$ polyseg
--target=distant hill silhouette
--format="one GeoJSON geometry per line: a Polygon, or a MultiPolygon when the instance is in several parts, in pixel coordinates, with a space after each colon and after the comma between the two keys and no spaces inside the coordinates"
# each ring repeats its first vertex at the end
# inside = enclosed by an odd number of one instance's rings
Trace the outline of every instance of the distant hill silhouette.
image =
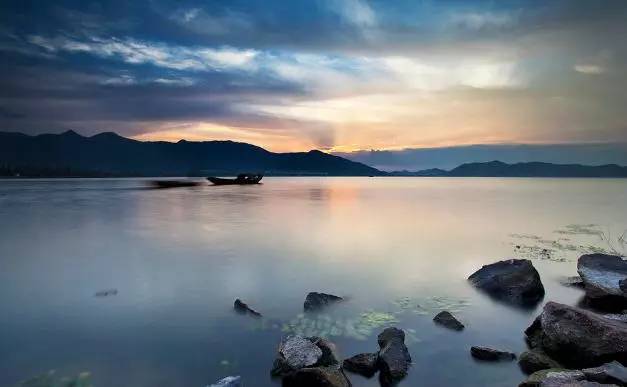
{"type": "Polygon", "coordinates": [[[145,142],[129,139],[110,132],[102,133],[85,138],[72,130],[61,134],[46,134],[34,136],[10,132],[0,132],[0,175],[11,176],[18,174],[22,176],[203,176],[211,174],[232,174],[243,171],[262,171],[267,174],[282,175],[323,175],[346,176],[383,175],[381,171],[363,164],[315,150],[307,152],[285,153],[274,153],[250,144],[227,141],[192,142],[182,140],[176,143],[162,142],[145,142]]]}
{"type": "Polygon", "coordinates": [[[612,164],[597,166],[588,166],[576,164],[557,164],[538,162],[530,162],[509,164],[498,161],[490,161],[492,162],[474,163],[469,163],[463,164],[449,171],[438,169],[431,169],[413,172],[404,171],[392,172],[391,175],[402,176],[438,176],[461,177],[627,177],[627,167],[612,164]]]}

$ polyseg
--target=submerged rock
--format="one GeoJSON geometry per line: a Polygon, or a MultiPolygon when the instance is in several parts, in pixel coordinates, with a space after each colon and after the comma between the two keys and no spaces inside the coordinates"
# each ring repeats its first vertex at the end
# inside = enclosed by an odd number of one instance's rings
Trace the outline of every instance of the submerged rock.
{"type": "Polygon", "coordinates": [[[239,376],[230,376],[224,378],[209,386],[207,387],[242,387],[241,377],[239,376]]]}
{"type": "Polygon", "coordinates": [[[618,256],[602,254],[588,254],[580,257],[577,266],[578,271],[584,283],[588,301],[593,305],[613,309],[621,309],[627,306],[627,291],[625,288],[625,282],[627,279],[627,260],[618,256]]]}
{"type": "Polygon", "coordinates": [[[278,353],[271,372],[273,376],[284,376],[302,368],[314,366],[319,362],[323,354],[322,350],[310,340],[301,336],[288,336],[282,340],[279,346],[278,353]]]}
{"type": "Polygon", "coordinates": [[[304,303],[304,311],[311,311],[318,310],[330,304],[336,303],[341,301],[344,299],[341,297],[325,293],[311,292],[307,294],[306,299],[304,303]]]}
{"type": "Polygon", "coordinates": [[[549,301],[544,307],[543,312],[525,332],[529,345],[541,350],[565,366],[572,368],[592,367],[601,365],[606,362],[615,360],[627,365],[627,324],[608,319],[589,311],[549,301]]]}
{"type": "Polygon", "coordinates": [[[404,342],[405,336],[403,330],[391,326],[378,335],[378,342],[380,349],[378,359],[379,367],[385,379],[394,380],[400,380],[406,376],[411,362],[411,357],[407,348],[404,342]]]}
{"type": "Polygon", "coordinates": [[[302,368],[284,378],[283,383],[283,387],[349,387],[352,385],[339,366],[331,366],[329,367],[324,367],[302,368]]]}
{"type": "Polygon", "coordinates": [[[510,361],[517,357],[513,353],[505,351],[498,350],[486,347],[472,346],[470,350],[472,357],[479,360],[488,361],[503,361],[507,360],[510,361]]]}
{"type": "Polygon", "coordinates": [[[582,288],[585,286],[583,280],[580,276],[571,276],[567,277],[563,277],[560,281],[561,284],[565,286],[571,287],[582,288]]]}
{"type": "Polygon", "coordinates": [[[511,259],[484,266],[471,275],[468,279],[474,286],[484,291],[493,297],[502,300],[515,304],[525,306],[531,306],[536,304],[544,297],[545,291],[539,275],[537,271],[529,260],[521,259],[511,259]]]}
{"type": "Polygon", "coordinates": [[[249,307],[246,303],[242,302],[240,299],[236,299],[234,303],[234,308],[236,312],[243,314],[249,314],[256,317],[262,317],[262,315],[258,312],[249,307]]]}
{"type": "Polygon", "coordinates": [[[587,380],[602,383],[613,383],[622,386],[627,386],[627,368],[618,362],[614,361],[597,367],[584,369],[582,371],[587,380]]]}
{"type": "Polygon", "coordinates": [[[447,311],[442,311],[436,315],[433,319],[434,322],[447,328],[454,330],[460,331],[464,329],[464,325],[455,317],[451,313],[447,311]]]}
{"type": "Polygon", "coordinates": [[[101,290],[96,292],[94,295],[96,297],[105,297],[114,296],[118,294],[118,290],[116,289],[104,289],[106,290],[101,290]]]}
{"type": "Polygon", "coordinates": [[[535,349],[530,351],[526,351],[519,355],[518,363],[522,371],[527,374],[531,374],[538,371],[546,369],[551,369],[562,368],[562,366],[556,361],[544,353],[535,349]]]}
{"type": "Polygon", "coordinates": [[[378,353],[363,353],[354,356],[343,361],[343,368],[351,372],[360,374],[367,377],[370,377],[374,375],[378,369],[378,353]]]}

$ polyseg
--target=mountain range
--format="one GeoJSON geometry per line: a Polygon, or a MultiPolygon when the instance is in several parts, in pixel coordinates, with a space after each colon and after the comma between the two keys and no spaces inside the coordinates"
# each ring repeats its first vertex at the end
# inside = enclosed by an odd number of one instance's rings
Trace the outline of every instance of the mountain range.
{"type": "Polygon", "coordinates": [[[447,171],[442,169],[435,168],[417,171],[416,172],[402,171],[390,172],[390,175],[397,176],[446,177],[627,177],[627,167],[611,164],[596,166],[589,166],[577,164],[558,164],[539,162],[528,162],[509,164],[499,161],[492,161],[490,162],[466,163],[447,171]]]}
{"type": "Polygon", "coordinates": [[[354,176],[385,176],[516,177],[627,177],[627,167],[611,164],[596,166],[589,166],[577,164],[557,164],[542,162],[523,162],[510,164],[499,161],[466,163],[449,170],[434,168],[412,172],[408,171],[384,172],[370,166],[316,150],[307,152],[275,153],[251,144],[229,141],[215,141],[195,142],[182,140],[175,143],[167,142],[144,142],[123,137],[111,132],[101,133],[87,138],[73,131],[68,131],[60,134],[43,134],[34,136],[13,132],[0,132],[0,176],[51,177],[161,176],[188,176],[231,175],[243,172],[262,172],[269,175],[354,176]]]}
{"type": "Polygon", "coordinates": [[[230,141],[217,141],[195,142],[182,140],[178,142],[143,142],[123,137],[111,132],[101,133],[87,138],[73,131],[68,131],[61,134],[45,134],[33,136],[12,132],[0,132],[0,175],[9,176],[188,176],[227,175],[242,172],[263,172],[269,175],[297,175],[364,176],[385,174],[374,168],[316,150],[292,153],[274,153],[254,145],[230,141]]]}

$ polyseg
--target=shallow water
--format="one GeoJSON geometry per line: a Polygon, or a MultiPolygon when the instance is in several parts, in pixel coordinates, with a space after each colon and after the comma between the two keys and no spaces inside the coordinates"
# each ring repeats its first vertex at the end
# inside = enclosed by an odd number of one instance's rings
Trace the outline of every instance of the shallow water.
{"type": "MultiPolygon", "coordinates": [[[[483,264],[510,257],[532,258],[548,291],[544,299],[573,304],[582,296],[579,290],[559,285],[560,277],[576,274],[575,260],[584,251],[610,248],[599,236],[619,236],[627,227],[627,180],[597,179],[393,178],[266,178],[263,185],[183,188],[152,191],[142,179],[0,180],[0,385],[6,386],[53,369],[61,376],[90,372],[94,386],[175,387],[204,386],[227,375],[242,375],[246,386],[280,386],[268,376],[277,343],[288,332],[329,336],[345,357],[377,349],[376,336],[384,327],[392,324],[407,330],[409,348],[414,360],[409,376],[398,386],[513,386],[524,378],[515,363],[486,364],[473,361],[468,354],[470,345],[487,345],[518,352],[525,348],[522,332],[539,310],[519,310],[491,300],[470,287],[464,279],[483,264]],[[348,297],[347,301],[318,314],[302,315],[302,304],[308,291],[322,291],[348,297]],[[441,309],[453,310],[468,327],[461,334],[435,326],[430,319],[441,309]],[[261,320],[235,314],[231,306],[238,297],[265,315],[261,320]],[[98,298],[96,292],[115,288],[118,293],[98,298]]],[[[377,386],[379,381],[349,374],[354,386],[377,386]]]]}

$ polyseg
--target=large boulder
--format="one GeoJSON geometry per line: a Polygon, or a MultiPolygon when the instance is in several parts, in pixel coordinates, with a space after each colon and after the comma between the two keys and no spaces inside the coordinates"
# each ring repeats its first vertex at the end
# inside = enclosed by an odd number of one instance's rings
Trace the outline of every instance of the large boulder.
{"type": "Polygon", "coordinates": [[[521,383],[518,387],[536,387],[554,384],[558,385],[582,381],[586,378],[581,371],[575,370],[569,370],[558,368],[554,368],[537,371],[530,375],[527,380],[521,383]]]}
{"type": "Polygon", "coordinates": [[[613,383],[622,386],[627,386],[627,368],[615,361],[602,365],[598,367],[582,369],[582,371],[586,377],[587,380],[602,383],[613,383]]]}
{"type": "Polygon", "coordinates": [[[303,368],[289,375],[283,379],[283,387],[350,387],[351,383],[345,375],[339,366],[330,366],[328,367],[323,367],[303,368]]]}
{"type": "Polygon", "coordinates": [[[513,353],[485,347],[476,346],[472,346],[470,351],[473,358],[480,360],[487,361],[504,361],[502,360],[510,361],[517,357],[513,353]]]}
{"type": "Polygon", "coordinates": [[[209,386],[207,387],[242,387],[241,377],[239,376],[230,376],[224,378],[209,386]]]}
{"type": "Polygon", "coordinates": [[[400,380],[406,376],[411,362],[411,357],[407,348],[404,342],[405,336],[404,331],[394,327],[387,328],[378,335],[378,343],[380,348],[378,360],[380,369],[385,380],[400,380]]]}
{"type": "Polygon", "coordinates": [[[543,312],[525,332],[529,345],[542,351],[566,367],[572,368],[595,367],[614,360],[627,365],[627,324],[608,319],[589,311],[549,301],[544,307],[543,312]]]}
{"type": "Polygon", "coordinates": [[[445,327],[452,330],[460,331],[464,329],[464,325],[454,316],[450,312],[446,311],[442,311],[436,315],[433,319],[435,323],[445,327]]]}
{"type": "Polygon", "coordinates": [[[511,260],[500,261],[483,267],[471,275],[468,279],[474,286],[495,298],[501,300],[511,303],[524,306],[532,306],[538,303],[544,297],[545,291],[539,275],[537,271],[529,260],[519,259],[509,259],[511,260]]]}
{"type": "Polygon", "coordinates": [[[625,281],[627,281],[627,260],[618,256],[602,254],[588,254],[580,257],[577,266],[578,272],[584,283],[587,299],[592,305],[614,309],[621,309],[627,306],[627,290],[625,287],[625,281]]]}
{"type": "Polygon", "coordinates": [[[544,353],[538,350],[532,350],[530,351],[526,351],[520,354],[518,361],[518,363],[522,371],[527,374],[531,374],[538,371],[546,369],[557,368],[562,368],[562,366],[556,361],[544,353]]]}
{"type": "Polygon", "coordinates": [[[284,376],[306,367],[311,367],[317,364],[323,355],[323,351],[311,340],[301,336],[291,335],[283,339],[279,346],[278,353],[271,372],[273,376],[284,376]]]}
{"type": "Polygon", "coordinates": [[[325,293],[311,292],[307,294],[304,304],[304,311],[313,311],[318,310],[330,304],[336,303],[341,301],[344,299],[341,297],[325,293]]]}
{"type": "Polygon", "coordinates": [[[378,369],[378,353],[361,353],[343,361],[343,368],[348,371],[360,374],[367,377],[370,377],[374,375],[378,369]]]}

